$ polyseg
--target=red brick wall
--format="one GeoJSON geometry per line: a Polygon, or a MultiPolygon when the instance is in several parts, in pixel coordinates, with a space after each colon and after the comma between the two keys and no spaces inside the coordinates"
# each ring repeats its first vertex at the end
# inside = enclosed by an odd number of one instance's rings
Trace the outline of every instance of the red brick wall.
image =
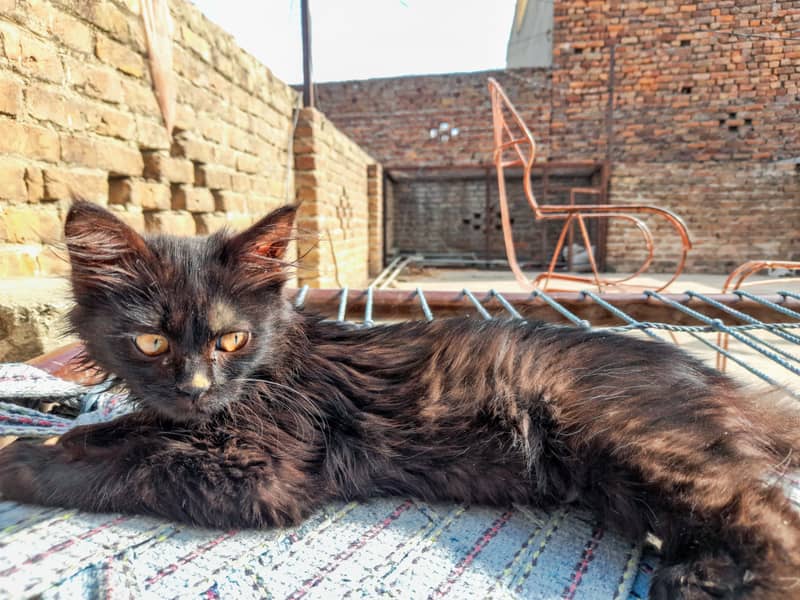
{"type": "Polygon", "coordinates": [[[489,76],[496,77],[524,111],[523,115],[535,136],[545,142],[539,153],[546,157],[550,114],[548,73],[539,69],[525,69],[512,72],[500,71],[378,79],[320,84],[316,87],[318,108],[331,118],[338,126],[385,165],[445,165],[466,163],[470,164],[491,162],[492,145],[491,112],[486,81],[489,76]],[[440,137],[430,138],[430,129],[439,127],[442,122],[459,129],[459,133],[445,141],[440,137]]]}
{"type": "MultiPolygon", "coordinates": [[[[318,85],[319,108],[390,170],[397,165],[477,164],[491,160],[491,117],[485,82],[489,75],[498,78],[531,127],[539,145],[539,158],[552,160],[605,159],[611,35],[616,41],[614,132],[611,201],[617,203],[636,201],[664,204],[687,218],[696,243],[688,265],[696,271],[724,271],[736,262],[751,258],[798,256],[799,171],[774,165],[778,161],[800,157],[800,16],[796,0],[713,0],[555,0],[553,66],[551,70],[535,69],[397,78],[318,85]],[[460,135],[445,142],[429,139],[427,131],[441,121],[460,128],[460,135]]],[[[609,263],[622,271],[636,265],[635,238],[612,226],[609,241],[609,263]]],[[[661,270],[670,268],[670,244],[662,244],[664,252],[654,265],[661,270]]]]}
{"type": "Polygon", "coordinates": [[[800,106],[800,16],[796,0],[753,0],[703,1],[679,0],[617,1],[577,0],[555,2],[553,86],[553,158],[605,155],[604,117],[608,101],[609,35],[616,36],[614,160],[619,161],[683,161],[776,160],[800,155],[800,127],[796,127],[800,106]]]}

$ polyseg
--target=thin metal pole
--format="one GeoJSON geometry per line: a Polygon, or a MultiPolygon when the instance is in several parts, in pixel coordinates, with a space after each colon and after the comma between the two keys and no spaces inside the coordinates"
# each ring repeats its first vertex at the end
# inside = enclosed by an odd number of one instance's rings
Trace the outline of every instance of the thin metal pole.
{"type": "Polygon", "coordinates": [[[609,40],[610,50],[610,57],[608,79],[608,101],[606,119],[606,161],[610,164],[612,157],[613,150],[614,114],[615,76],[616,54],[616,38],[612,36],[609,40]]]}
{"type": "Polygon", "coordinates": [[[301,0],[301,19],[302,33],[303,55],[303,74],[304,78],[303,95],[303,101],[304,107],[314,107],[315,103],[312,76],[311,37],[311,21],[309,5],[309,0],[301,0]]]}

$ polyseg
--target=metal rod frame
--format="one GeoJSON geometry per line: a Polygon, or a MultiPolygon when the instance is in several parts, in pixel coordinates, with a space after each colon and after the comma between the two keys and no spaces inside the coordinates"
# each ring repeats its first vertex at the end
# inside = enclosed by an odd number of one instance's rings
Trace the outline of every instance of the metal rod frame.
{"type": "MultiPolygon", "coordinates": [[[[664,290],[675,281],[682,271],[689,251],[692,247],[687,226],[679,216],[664,208],[644,204],[626,205],[597,204],[575,205],[574,198],[576,193],[589,193],[604,197],[602,188],[575,188],[570,195],[570,205],[546,205],[538,203],[532,190],[531,173],[535,163],[536,143],[527,126],[497,81],[489,77],[488,84],[492,107],[494,140],[494,159],[497,175],[502,224],[507,257],[515,278],[522,288],[527,290],[548,289],[552,280],[557,280],[593,284],[598,290],[626,283],[646,270],[652,260],[654,248],[653,238],[647,225],[639,216],[647,214],[664,219],[674,230],[681,242],[681,248],[675,271],[659,291],[664,290]],[[523,170],[522,184],[525,196],[536,220],[557,220],[564,221],[548,270],[531,280],[523,272],[517,261],[509,213],[504,170],[520,166],[523,170]],[[632,276],[614,279],[600,276],[585,224],[584,219],[622,219],[632,222],[643,234],[647,255],[645,260],[632,276]],[[568,234],[570,235],[576,222],[580,227],[593,272],[591,277],[555,273],[555,267],[568,234]],[[512,159],[506,159],[507,152],[512,154],[512,159]]],[[[604,177],[603,184],[608,186],[608,179],[604,177]]],[[[568,243],[568,253],[572,246],[568,243]]]]}

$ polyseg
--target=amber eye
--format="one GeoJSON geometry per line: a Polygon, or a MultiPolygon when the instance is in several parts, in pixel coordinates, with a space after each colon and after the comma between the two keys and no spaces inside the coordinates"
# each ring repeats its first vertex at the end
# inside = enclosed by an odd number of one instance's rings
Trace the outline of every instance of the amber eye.
{"type": "Polygon", "coordinates": [[[165,337],[157,334],[142,334],[137,336],[136,335],[134,342],[138,349],[147,356],[157,356],[166,352],[169,348],[169,343],[165,337]]]}
{"type": "Polygon", "coordinates": [[[216,349],[228,352],[233,352],[243,347],[247,342],[249,338],[249,334],[246,332],[232,332],[218,337],[216,344],[216,349]]]}

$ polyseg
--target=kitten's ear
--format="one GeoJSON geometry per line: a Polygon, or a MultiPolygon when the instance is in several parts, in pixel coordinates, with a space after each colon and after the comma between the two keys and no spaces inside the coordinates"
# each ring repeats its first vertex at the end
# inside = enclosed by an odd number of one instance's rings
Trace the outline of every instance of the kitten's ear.
{"type": "Polygon", "coordinates": [[[73,287],[78,292],[106,289],[112,289],[136,277],[135,265],[154,258],[143,238],[131,228],[105,209],[89,202],[78,200],[72,204],[65,221],[65,237],[70,259],[73,287]]]}
{"type": "Polygon", "coordinates": [[[225,243],[222,253],[223,259],[235,268],[244,269],[251,284],[266,283],[278,281],[282,283],[284,276],[283,270],[285,253],[291,240],[297,206],[287,205],[277,209],[261,219],[252,226],[231,238],[225,243]]]}
{"type": "Polygon", "coordinates": [[[227,253],[240,259],[249,256],[254,256],[279,261],[283,259],[289,243],[296,213],[298,207],[291,205],[286,205],[271,212],[247,229],[236,235],[227,242],[225,248],[227,253]]]}

